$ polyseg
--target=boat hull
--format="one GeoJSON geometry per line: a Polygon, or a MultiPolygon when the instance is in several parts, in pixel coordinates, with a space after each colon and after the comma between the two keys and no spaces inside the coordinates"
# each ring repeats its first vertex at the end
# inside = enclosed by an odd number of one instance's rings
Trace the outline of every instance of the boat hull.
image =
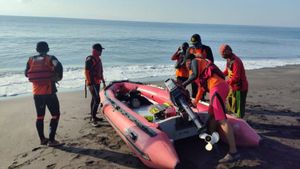
{"type": "MultiPolygon", "coordinates": [[[[124,81],[119,81],[111,84],[100,92],[101,102],[102,107],[101,111],[103,115],[113,127],[134,153],[146,166],[153,168],[174,168],[180,164],[180,161],[173,145],[172,141],[176,138],[180,138],[181,136],[174,134],[174,131],[167,132],[167,130],[163,131],[164,125],[173,122],[171,121],[178,117],[171,117],[168,123],[160,123],[150,122],[142,116],[135,112],[124,103],[116,98],[116,93],[120,90],[130,90],[135,89],[141,92],[143,96],[154,101],[159,104],[167,103],[171,103],[170,97],[167,90],[158,87],[146,85],[139,83],[124,81]]],[[[229,122],[233,127],[234,130],[236,143],[241,146],[256,146],[259,144],[260,138],[257,134],[244,120],[233,117],[234,116],[227,115],[229,122]]],[[[196,113],[200,116],[207,113],[208,107],[205,103],[199,103],[197,106],[196,113]]],[[[221,134],[221,139],[227,142],[222,132],[220,128],[218,132],[221,134]]],[[[191,133],[197,134],[196,129],[194,133],[191,129],[191,133]]]]}

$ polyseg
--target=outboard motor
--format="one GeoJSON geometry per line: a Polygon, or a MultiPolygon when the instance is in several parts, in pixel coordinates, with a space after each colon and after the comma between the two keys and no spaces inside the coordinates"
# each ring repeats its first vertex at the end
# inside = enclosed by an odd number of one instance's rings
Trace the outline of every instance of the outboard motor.
{"type": "Polygon", "coordinates": [[[185,88],[178,84],[175,80],[171,79],[166,79],[165,84],[167,88],[170,93],[170,96],[172,103],[180,109],[183,109],[188,115],[190,120],[192,120],[198,130],[199,134],[199,137],[207,142],[207,144],[205,147],[207,151],[211,151],[213,146],[213,144],[217,143],[219,139],[219,135],[216,131],[211,135],[210,135],[206,133],[207,129],[207,122],[204,122],[196,116],[190,106],[191,105],[191,100],[188,92],[185,88]]]}

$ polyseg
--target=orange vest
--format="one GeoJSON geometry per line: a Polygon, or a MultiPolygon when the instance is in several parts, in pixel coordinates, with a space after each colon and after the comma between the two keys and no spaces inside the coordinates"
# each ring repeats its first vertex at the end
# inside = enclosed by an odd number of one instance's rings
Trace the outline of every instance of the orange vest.
{"type": "Polygon", "coordinates": [[[189,73],[188,69],[184,66],[183,67],[176,69],[176,74],[175,72],[176,76],[177,77],[183,77],[188,78],[189,77],[189,73]]]}
{"type": "Polygon", "coordinates": [[[221,82],[225,81],[223,73],[212,63],[211,62],[210,60],[201,58],[194,58],[197,60],[198,64],[198,76],[196,80],[195,81],[199,87],[200,86],[204,88],[204,89],[209,91],[215,86],[221,82]]]}
{"type": "Polygon", "coordinates": [[[92,64],[92,66],[90,70],[85,69],[86,80],[89,85],[91,82],[91,78],[93,78],[93,79],[97,85],[98,84],[99,84],[102,79],[103,81],[103,71],[102,62],[100,58],[98,56],[98,58],[93,56],[90,56],[86,57],[86,60],[88,60],[88,58],[91,58],[92,64]],[[94,77],[90,77],[90,72],[88,71],[92,71],[93,76],[94,77]]]}
{"type": "Polygon", "coordinates": [[[30,67],[27,73],[28,78],[30,82],[36,82],[34,83],[44,84],[49,82],[54,76],[54,67],[49,56],[45,56],[43,57],[31,57],[29,60],[29,65],[30,67]]]}
{"type": "Polygon", "coordinates": [[[46,55],[48,56],[36,56],[29,58],[28,65],[29,63],[29,69],[27,73],[28,78],[31,83],[32,81],[33,87],[33,93],[36,95],[52,94],[52,79],[55,75],[54,69],[54,65],[52,63],[50,56],[46,55]]]}
{"type": "Polygon", "coordinates": [[[203,50],[200,48],[191,47],[191,49],[190,47],[188,52],[191,54],[194,54],[196,58],[197,57],[198,57],[206,59],[207,58],[207,54],[205,50],[203,50]]]}
{"type": "MultiPolygon", "coordinates": [[[[185,64],[181,66],[182,67],[177,68],[175,73],[176,77],[181,77],[188,78],[189,76],[189,71],[186,66],[185,64]]],[[[184,59],[182,58],[177,58],[180,59],[184,59]]],[[[178,59],[177,62],[179,61],[178,59]]]]}

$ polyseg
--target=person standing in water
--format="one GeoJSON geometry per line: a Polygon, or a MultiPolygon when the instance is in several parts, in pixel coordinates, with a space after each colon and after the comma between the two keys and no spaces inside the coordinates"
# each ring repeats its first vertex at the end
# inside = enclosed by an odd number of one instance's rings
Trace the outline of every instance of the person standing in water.
{"type": "Polygon", "coordinates": [[[99,126],[98,122],[103,120],[103,119],[96,116],[100,101],[99,93],[100,87],[101,82],[103,82],[103,87],[105,88],[106,86],[103,74],[103,68],[101,58],[103,48],[104,49],[101,44],[98,43],[93,45],[92,50],[92,55],[90,55],[86,57],[85,66],[85,73],[86,85],[87,85],[92,96],[91,103],[90,102],[91,116],[91,122],[92,126],[96,127],[99,126]]]}
{"type": "Polygon", "coordinates": [[[172,55],[171,60],[176,60],[175,68],[176,70],[175,76],[176,74],[176,80],[181,83],[182,83],[187,80],[189,76],[189,72],[184,62],[184,57],[186,53],[186,51],[189,47],[188,43],[186,42],[185,42],[179,47],[178,47],[177,51],[172,55]]]}
{"type": "Polygon", "coordinates": [[[37,43],[36,50],[39,54],[34,56],[30,57],[27,63],[25,71],[25,75],[29,80],[32,84],[33,88],[33,96],[37,114],[36,125],[37,130],[41,145],[55,146],[59,146],[64,145],[55,139],[56,132],[60,116],[60,111],[59,102],[58,98],[56,94],[57,90],[55,83],[61,80],[63,76],[63,69],[62,65],[55,56],[48,55],[49,49],[47,42],[42,41],[37,43]],[[46,138],[44,134],[44,119],[46,108],[47,105],[52,117],[50,123],[50,129],[49,138],[46,138]]]}
{"type": "Polygon", "coordinates": [[[220,53],[222,57],[223,58],[227,60],[226,69],[222,72],[228,77],[227,82],[230,86],[230,91],[228,97],[227,108],[229,112],[234,113],[237,117],[242,118],[243,118],[245,114],[246,96],[247,98],[248,88],[248,83],[243,63],[239,57],[235,55],[232,51],[232,48],[228,45],[223,43],[220,47],[220,53]]]}

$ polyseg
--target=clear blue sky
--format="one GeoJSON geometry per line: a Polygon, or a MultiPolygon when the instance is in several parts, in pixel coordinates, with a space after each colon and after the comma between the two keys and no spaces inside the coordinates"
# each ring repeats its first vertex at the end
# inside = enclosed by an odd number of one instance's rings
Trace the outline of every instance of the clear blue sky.
{"type": "Polygon", "coordinates": [[[295,27],[300,27],[300,0],[0,0],[0,15],[36,16],[60,17],[101,19],[116,20],[146,21],[163,22],[203,23],[212,24],[225,24],[248,25],[286,26],[295,27]]]}

